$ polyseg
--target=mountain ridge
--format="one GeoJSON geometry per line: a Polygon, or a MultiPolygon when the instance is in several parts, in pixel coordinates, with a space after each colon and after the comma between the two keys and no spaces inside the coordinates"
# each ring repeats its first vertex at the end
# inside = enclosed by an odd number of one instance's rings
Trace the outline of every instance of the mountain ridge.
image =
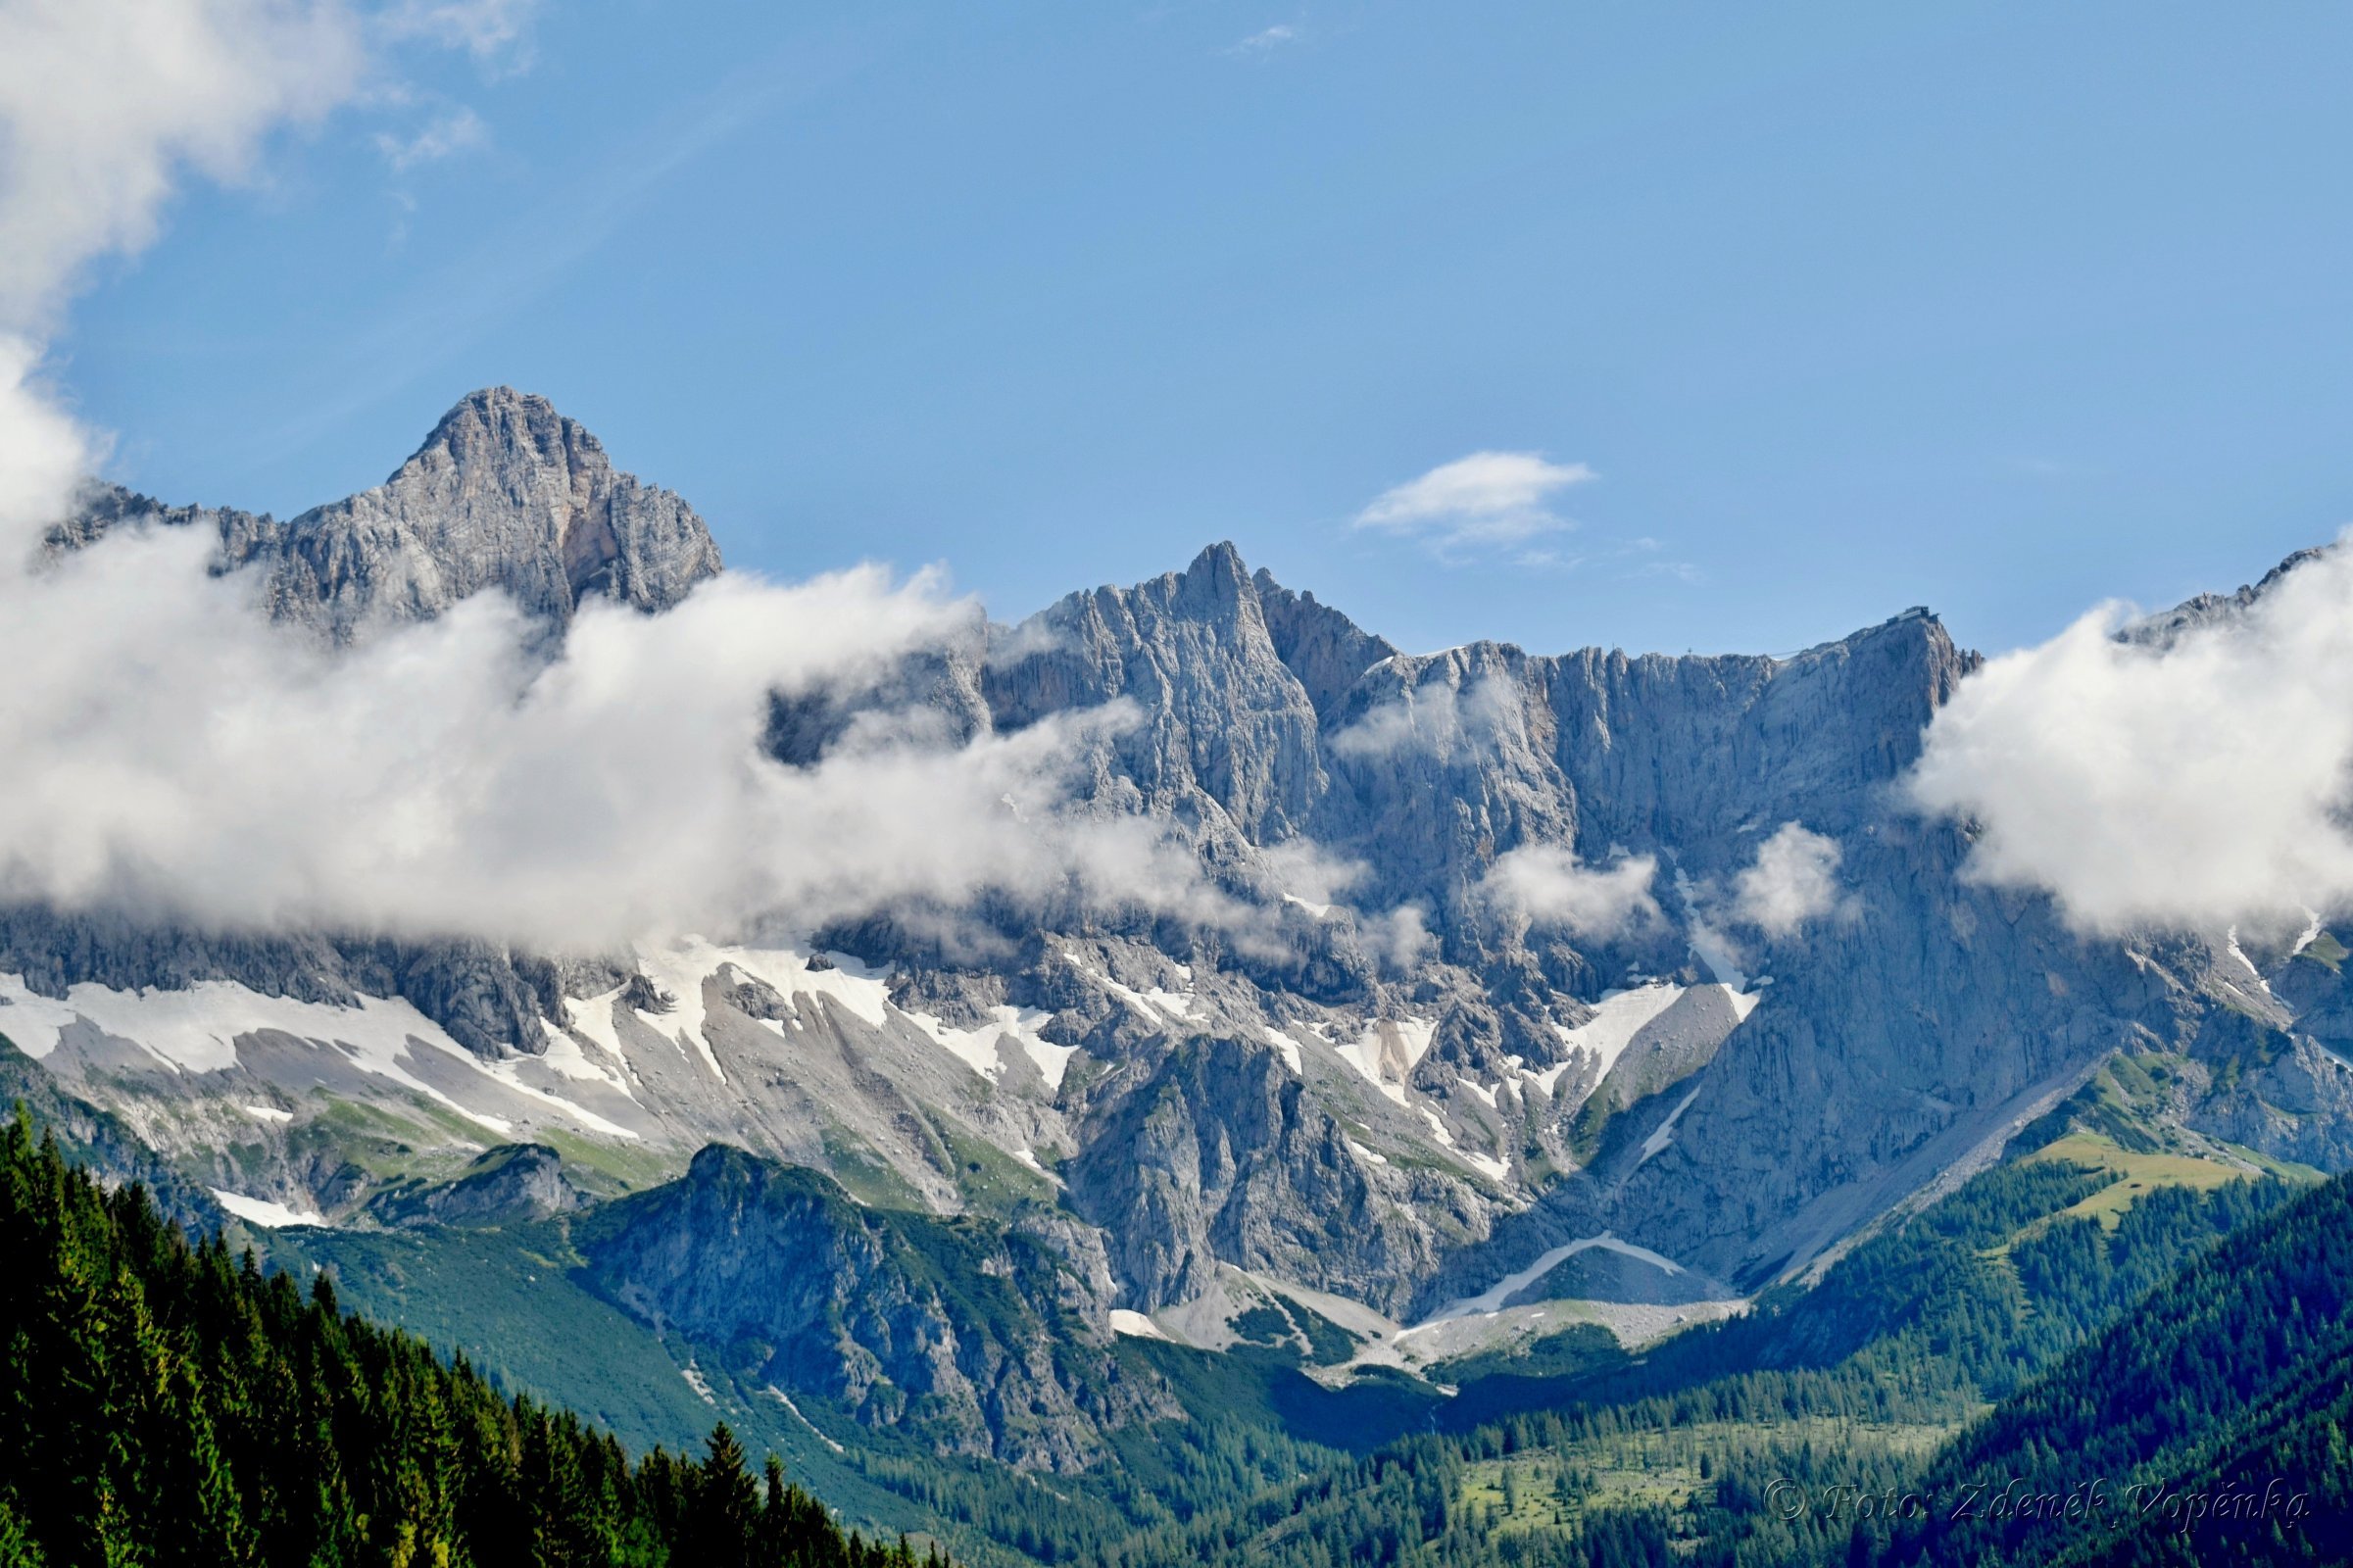
{"type": "MultiPolygon", "coordinates": [[[[2353,1091],[2327,1068],[2346,1009],[2282,953],[2242,960],[2198,938],[2086,944],[2039,898],[1972,883],[1966,827],[1910,814],[1897,790],[1931,717],[1980,662],[1921,609],[1790,656],[1538,655],[1491,640],[1410,655],[1219,544],[1144,584],[1075,591],[1019,625],[971,627],[911,653],[862,699],[775,700],[767,744],[786,766],[821,762],[866,713],[913,713],[954,745],[1124,703],[1139,720],[1076,739],[1074,811],[1143,823],[1250,920],[1250,939],[1144,910],[997,907],[994,956],[959,955],[888,916],[834,930],[565,956],[299,932],[237,938],[25,906],[0,911],[0,1024],[55,1075],[225,1193],[356,1224],[399,1181],[450,1181],[494,1142],[545,1141],[602,1196],[676,1176],[714,1142],[825,1172],[863,1201],[949,1216],[979,1212],[1020,1187],[1101,1239],[1088,1310],[1213,1321],[1238,1270],[1411,1321],[1605,1235],[1745,1292],[1800,1272],[1897,1205],[1985,1159],[2122,1051],[2181,1059],[2179,1115],[2279,1157],[2353,1157],[2353,1091]],[[1837,897],[1784,928],[1755,924],[1738,896],[1768,843],[1794,832],[1837,897]],[[160,1001],[204,989],[221,1010],[208,1046],[170,1033],[160,1001]],[[1607,921],[1577,905],[1609,872],[1626,879],[1607,921]]],[[[63,549],[135,522],[210,527],[271,584],[273,614],[345,642],[497,586],[556,636],[591,599],[661,612],[720,569],[708,530],[683,502],[613,471],[600,443],[541,400],[499,389],[465,399],[384,486],[281,524],[102,493],[63,549]]]]}

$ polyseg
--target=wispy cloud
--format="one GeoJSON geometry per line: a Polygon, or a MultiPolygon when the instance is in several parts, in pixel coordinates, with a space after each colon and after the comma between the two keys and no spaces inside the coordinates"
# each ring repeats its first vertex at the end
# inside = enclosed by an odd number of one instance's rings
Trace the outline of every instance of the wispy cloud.
{"type": "Polygon", "coordinates": [[[1493,676],[1477,680],[1459,692],[1441,677],[1408,689],[1367,710],[1360,718],[1332,734],[1327,744],[1336,756],[1353,759],[1385,759],[1412,753],[1446,758],[1459,750],[1483,756],[1496,756],[1513,743],[1525,743],[1525,723],[1518,694],[1508,681],[1493,676]]]}
{"type": "Polygon", "coordinates": [[[378,132],[373,139],[376,148],[395,172],[405,172],[416,167],[439,161],[487,142],[487,127],[472,108],[461,106],[433,118],[412,135],[403,136],[390,132],[378,132]]]}
{"type": "Polygon", "coordinates": [[[37,331],[46,326],[86,261],[103,253],[137,251],[155,238],[172,182],[185,168],[219,180],[243,177],[269,134],[284,124],[314,122],[349,97],[364,65],[360,38],[343,7],[323,5],[208,5],[196,0],[164,0],[137,8],[62,0],[0,4],[0,329],[37,331]]]}
{"type": "Polygon", "coordinates": [[[1281,24],[1266,27],[1244,38],[1227,49],[1228,54],[1244,59],[1262,60],[1287,46],[1299,40],[1302,31],[1295,24],[1281,24]]]}
{"type": "Polygon", "coordinates": [[[1354,528],[1416,539],[1445,559],[1520,546],[1542,535],[1567,530],[1575,524],[1551,509],[1554,496],[1597,477],[1585,464],[1554,464],[1532,452],[1482,451],[1441,466],[1379,495],[1352,519],[1354,528]]]}
{"type": "Polygon", "coordinates": [[[529,65],[530,27],[540,0],[403,0],[379,15],[378,23],[387,36],[396,40],[417,40],[466,51],[482,64],[519,72],[529,65]]]}

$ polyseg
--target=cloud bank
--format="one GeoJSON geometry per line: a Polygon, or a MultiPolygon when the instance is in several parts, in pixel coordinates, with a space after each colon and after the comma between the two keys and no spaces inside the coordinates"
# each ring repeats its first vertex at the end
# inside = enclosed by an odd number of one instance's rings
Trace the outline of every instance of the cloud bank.
{"type": "Polygon", "coordinates": [[[2177,632],[2167,644],[2117,639],[2129,613],[2117,605],[2094,610],[2048,643],[1994,659],[1963,684],[1933,722],[1907,788],[1921,808],[1975,824],[1970,873],[1988,884],[2046,889],[2078,929],[2110,934],[2150,927],[2219,932],[2230,924],[2300,925],[2310,911],[2338,914],[2353,906],[2353,707],[2343,683],[2353,664],[2353,554],[2343,542],[2275,580],[2249,607],[2177,632]]]}

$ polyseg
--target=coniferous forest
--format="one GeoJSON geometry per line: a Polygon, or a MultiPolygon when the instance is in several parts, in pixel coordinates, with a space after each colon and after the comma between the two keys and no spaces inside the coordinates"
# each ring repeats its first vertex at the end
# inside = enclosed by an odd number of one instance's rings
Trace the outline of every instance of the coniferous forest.
{"type": "Polygon", "coordinates": [[[906,1541],[885,1544],[848,1534],[770,1458],[760,1476],[723,1424],[698,1458],[657,1449],[637,1459],[567,1412],[500,1392],[463,1360],[446,1363],[422,1341],[342,1310],[323,1272],[306,1290],[212,1238],[196,1243],[159,1215],[140,1185],[103,1191],[19,1111],[0,1136],[0,1568],[64,1568],[384,1565],[388,1568],[907,1568],[918,1559],[906,1541]]]}

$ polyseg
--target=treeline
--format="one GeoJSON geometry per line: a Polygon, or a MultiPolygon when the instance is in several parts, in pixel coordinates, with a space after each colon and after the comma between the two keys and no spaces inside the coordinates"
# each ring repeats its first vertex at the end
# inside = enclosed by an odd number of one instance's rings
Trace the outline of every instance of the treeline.
{"type": "Polygon", "coordinates": [[[463,1361],[446,1364],[423,1342],[341,1311],[325,1274],[306,1291],[212,1238],[192,1244],[134,1184],[107,1194],[18,1110],[0,1140],[0,1568],[910,1568],[918,1560],[905,1540],[886,1544],[842,1532],[822,1504],[785,1480],[773,1457],[759,1476],[726,1427],[716,1428],[700,1459],[658,1449],[634,1463],[615,1442],[568,1413],[504,1395],[463,1361]]]}

